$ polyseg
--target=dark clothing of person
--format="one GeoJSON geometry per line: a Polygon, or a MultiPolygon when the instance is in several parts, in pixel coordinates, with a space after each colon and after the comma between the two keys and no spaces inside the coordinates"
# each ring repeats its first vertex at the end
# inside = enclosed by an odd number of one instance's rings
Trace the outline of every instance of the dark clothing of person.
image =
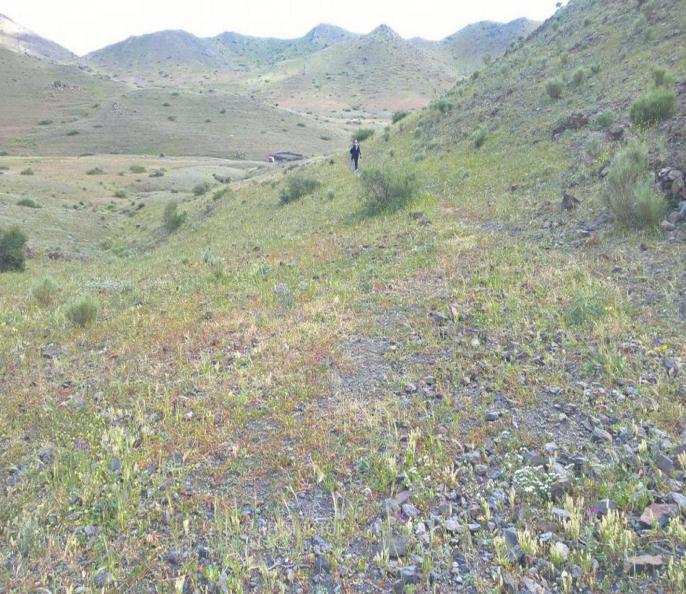
{"type": "Polygon", "coordinates": [[[351,156],[351,160],[354,162],[354,166],[355,170],[358,170],[358,165],[359,159],[361,155],[361,148],[359,145],[355,145],[351,148],[350,152],[351,156]]]}

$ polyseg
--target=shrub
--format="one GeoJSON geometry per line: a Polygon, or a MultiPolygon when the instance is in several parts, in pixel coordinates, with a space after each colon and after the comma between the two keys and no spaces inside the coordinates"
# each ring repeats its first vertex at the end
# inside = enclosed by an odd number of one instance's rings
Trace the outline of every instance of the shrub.
{"type": "Polygon", "coordinates": [[[172,232],[179,228],[187,220],[187,212],[178,212],[178,205],[176,201],[170,201],[165,207],[163,214],[163,223],[165,228],[168,232],[172,232]]]}
{"type": "Polygon", "coordinates": [[[673,90],[661,87],[658,87],[642,95],[632,106],[630,112],[630,119],[635,125],[642,126],[648,126],[656,124],[673,116],[676,109],[676,95],[673,90]]]}
{"type": "Polygon", "coordinates": [[[23,198],[18,201],[16,205],[25,207],[37,209],[42,207],[32,199],[28,198],[23,198]]]}
{"type": "Polygon", "coordinates": [[[333,200],[335,198],[336,194],[336,193],[335,189],[331,189],[333,188],[327,190],[327,197],[329,200],[333,200]]]}
{"type": "Polygon", "coordinates": [[[472,141],[475,148],[481,148],[485,142],[487,138],[487,131],[485,127],[481,127],[475,131],[472,136],[472,141]]]}
{"type": "Polygon", "coordinates": [[[374,130],[369,128],[361,128],[354,133],[351,140],[356,140],[362,142],[370,138],[374,134],[374,130]]]}
{"type": "Polygon", "coordinates": [[[433,103],[433,107],[442,114],[448,113],[453,110],[453,105],[448,99],[442,98],[437,100],[433,103]]]}
{"type": "Polygon", "coordinates": [[[127,194],[126,191],[122,190],[118,190],[114,192],[113,196],[116,198],[126,198],[127,194]]]}
{"type": "Polygon", "coordinates": [[[30,168],[26,168],[20,172],[21,175],[28,176],[34,175],[34,171],[30,168]]]}
{"type": "Polygon", "coordinates": [[[395,124],[397,123],[408,116],[410,112],[404,111],[396,111],[392,116],[392,123],[395,124]]]}
{"type": "Polygon", "coordinates": [[[594,124],[595,128],[602,130],[610,128],[614,122],[614,117],[612,113],[608,111],[598,113],[595,119],[594,124]]]}
{"type": "Polygon", "coordinates": [[[25,267],[25,245],[28,240],[27,236],[15,225],[6,231],[0,231],[0,272],[13,271],[23,271],[25,267]]]}
{"type": "Polygon", "coordinates": [[[84,296],[71,302],[68,306],[66,312],[66,318],[76,326],[84,327],[95,321],[99,308],[99,303],[95,298],[89,295],[84,296]]]}
{"type": "Polygon", "coordinates": [[[56,282],[49,276],[45,276],[34,284],[31,290],[31,297],[42,306],[46,306],[53,302],[54,299],[59,291],[59,288],[56,282]]]}
{"type": "Polygon", "coordinates": [[[38,122],[38,125],[43,126],[51,125],[53,122],[54,121],[47,119],[45,119],[38,122]]]}
{"type": "Polygon", "coordinates": [[[74,136],[79,135],[80,132],[77,130],[72,130],[67,133],[67,136],[74,136]]]}
{"type": "Polygon", "coordinates": [[[604,147],[604,135],[598,132],[595,132],[588,135],[584,145],[584,149],[586,153],[591,159],[595,159],[599,157],[603,151],[604,147]]]}
{"type": "Polygon", "coordinates": [[[577,87],[581,85],[585,81],[588,76],[588,71],[583,67],[578,67],[574,72],[572,76],[572,82],[573,86],[577,87]]]}
{"type": "Polygon", "coordinates": [[[562,96],[563,83],[560,79],[554,78],[556,79],[549,79],[546,83],[546,91],[550,98],[557,100],[562,96]]]}
{"type": "Polygon", "coordinates": [[[657,67],[652,70],[652,75],[655,88],[662,87],[669,88],[673,86],[675,82],[674,78],[665,68],[661,67],[657,67]]]}
{"type": "Polygon", "coordinates": [[[383,212],[390,212],[400,209],[414,199],[419,190],[419,182],[416,175],[413,171],[408,171],[407,167],[400,170],[372,167],[362,172],[361,179],[363,191],[361,198],[366,212],[371,215],[383,212]]]}
{"type": "Polygon", "coordinates": [[[608,206],[620,225],[630,228],[654,227],[660,223],[664,216],[666,208],[665,202],[661,195],[656,192],[654,185],[654,176],[649,168],[647,147],[640,143],[635,142],[630,144],[617,154],[610,168],[607,178],[605,197],[608,206]]]}
{"type": "Polygon", "coordinates": [[[142,166],[138,165],[131,165],[129,168],[130,172],[134,173],[135,174],[141,174],[145,172],[146,168],[142,166]]]}
{"type": "Polygon", "coordinates": [[[97,167],[92,169],[91,169],[86,172],[87,175],[102,175],[104,172],[101,168],[97,167]]]}
{"type": "Polygon", "coordinates": [[[289,178],[287,182],[287,187],[282,190],[279,196],[279,200],[281,204],[287,204],[299,200],[305,196],[312,194],[319,188],[320,183],[317,179],[296,175],[289,178]]]}
{"type": "Polygon", "coordinates": [[[197,184],[193,189],[193,194],[196,196],[201,196],[205,194],[209,191],[210,187],[210,185],[206,182],[202,182],[204,183],[197,184]]]}

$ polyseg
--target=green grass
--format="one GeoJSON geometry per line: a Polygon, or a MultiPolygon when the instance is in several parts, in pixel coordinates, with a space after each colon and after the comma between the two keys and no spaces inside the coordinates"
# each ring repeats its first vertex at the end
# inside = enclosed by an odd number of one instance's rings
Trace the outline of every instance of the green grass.
{"type": "MultiPolygon", "coordinates": [[[[0,581],[14,591],[93,589],[110,572],[118,590],[137,589],[260,591],[310,589],[317,570],[311,539],[322,538],[333,584],[360,576],[374,591],[392,591],[400,563],[374,551],[388,533],[408,538],[423,588],[429,591],[432,572],[448,592],[456,549],[466,558],[474,591],[499,591],[505,573],[538,580],[531,568],[553,562],[551,585],[594,592],[681,591],[685,573],[679,558],[686,528],[680,516],[668,526],[637,533],[632,522],[643,506],[674,488],[655,464],[656,455],[680,443],[684,413],[680,376],[667,373],[666,361],[684,361],[682,250],[661,235],[608,225],[580,234],[603,211],[607,181],[583,151],[588,131],[570,131],[554,142],[550,133],[559,117],[611,110],[622,124],[643,84],[641,74],[666,52],[685,52],[669,35],[675,23],[661,19],[654,44],[625,36],[633,17],[622,4],[584,2],[544,27],[532,40],[449,93],[450,111],[429,109],[394,127],[389,141],[371,140],[365,146],[365,171],[393,162],[402,173],[416,169],[419,188],[414,202],[373,217],[360,216],[365,181],[349,171],[346,154],[301,164],[296,171],[232,174],[231,191],[214,201],[212,192],[194,197],[193,187],[237,164],[216,160],[155,159],[142,156],[89,157],[80,162],[48,157],[31,159],[41,176],[3,175],[10,198],[0,213],[2,226],[30,216],[32,254],[25,271],[0,274],[1,476],[6,489],[0,497],[0,581]],[[588,63],[607,63],[626,45],[624,67],[604,69],[553,103],[544,93],[546,79],[561,75],[557,40],[571,48],[592,33],[604,41],[570,53],[567,75],[588,63]],[[552,440],[571,457],[583,455],[568,496],[551,504],[550,473],[527,465],[525,451],[543,452],[552,440]],[[626,557],[646,552],[663,554],[666,564],[652,575],[634,577],[623,571],[626,557]],[[160,180],[107,173],[97,179],[66,173],[101,166],[105,172],[125,171],[133,164],[168,168],[160,180]],[[420,518],[380,518],[384,501],[407,488],[420,518]],[[296,176],[317,180],[327,192],[308,192],[284,208],[278,198],[296,176]],[[501,527],[514,526],[531,557],[516,566],[507,559],[501,527]],[[188,219],[174,234],[166,234],[159,223],[167,203],[181,197],[188,219]],[[68,320],[67,313],[85,294],[98,298],[96,320],[82,327],[68,320]],[[451,506],[460,523],[478,523],[479,531],[448,534],[438,506],[451,506]],[[462,458],[476,448],[497,476],[493,483],[462,458]],[[612,445],[592,443],[587,423],[623,436],[612,445]],[[572,187],[582,202],[576,211],[560,212],[560,189],[572,187]],[[20,192],[30,191],[46,205],[35,211],[15,206],[20,192]],[[606,496],[620,508],[601,520],[591,509],[606,496]],[[45,301],[33,295],[47,273],[58,288],[45,301]],[[488,139],[474,151],[473,130],[488,121],[488,139]],[[424,540],[415,530],[433,515],[438,518],[424,540]],[[504,491],[495,511],[486,502],[497,487],[504,491]],[[505,407],[509,415],[486,422],[488,411],[505,407]],[[131,200],[110,200],[120,182],[131,200]],[[567,559],[553,543],[563,539],[570,549],[567,559]],[[523,488],[522,476],[539,485],[533,493],[523,488]],[[49,255],[56,246],[71,257],[60,259],[49,255]],[[552,508],[563,508],[570,516],[562,522],[552,508]]],[[[649,148],[669,156],[665,132],[658,127],[641,132],[649,148]]],[[[23,158],[3,157],[15,172],[28,165],[23,158]]],[[[617,161],[617,148],[607,143],[607,162],[617,161]]]]}

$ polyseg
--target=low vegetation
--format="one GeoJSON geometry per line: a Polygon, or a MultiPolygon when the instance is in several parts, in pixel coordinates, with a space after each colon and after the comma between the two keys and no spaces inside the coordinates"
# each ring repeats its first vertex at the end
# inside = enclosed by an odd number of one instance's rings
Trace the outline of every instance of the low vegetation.
{"type": "Polygon", "coordinates": [[[297,174],[290,177],[286,183],[286,187],[282,189],[279,195],[279,202],[283,205],[298,201],[306,196],[313,194],[322,184],[315,178],[297,174]]]}
{"type": "Polygon", "coordinates": [[[362,187],[361,199],[365,212],[370,215],[391,212],[404,207],[416,197],[420,189],[420,185],[417,174],[406,167],[401,169],[388,166],[371,167],[363,171],[360,178],[362,187]]]}
{"type": "Polygon", "coordinates": [[[356,131],[352,136],[352,140],[356,140],[360,142],[367,140],[373,136],[375,131],[370,128],[361,128],[356,131]]]}
{"type": "Polygon", "coordinates": [[[25,267],[26,251],[25,247],[28,240],[27,236],[20,230],[17,225],[5,230],[0,229],[0,272],[17,271],[23,271],[25,267]]]}
{"type": "Polygon", "coordinates": [[[79,327],[85,327],[91,324],[96,320],[99,309],[99,303],[96,298],[91,295],[85,295],[68,304],[65,313],[67,319],[73,324],[79,327]]]}
{"type": "Polygon", "coordinates": [[[170,201],[165,207],[163,213],[163,226],[170,233],[175,231],[185,223],[187,219],[187,213],[183,211],[179,211],[178,204],[176,201],[170,201]]]}
{"type": "Polygon", "coordinates": [[[662,87],[657,87],[642,95],[631,107],[630,115],[632,123],[639,126],[650,126],[672,117],[676,109],[676,94],[673,90],[662,87]]]}
{"type": "Polygon", "coordinates": [[[56,299],[59,292],[59,286],[52,276],[45,276],[39,280],[31,287],[31,297],[41,306],[46,307],[52,304],[56,299]]]}
{"type": "Polygon", "coordinates": [[[648,148],[644,145],[634,142],[619,152],[616,156],[610,168],[607,179],[606,196],[607,205],[619,223],[627,228],[634,228],[655,227],[663,220],[666,207],[665,199],[656,191],[655,186],[654,174],[649,170],[648,159],[648,148]]]}

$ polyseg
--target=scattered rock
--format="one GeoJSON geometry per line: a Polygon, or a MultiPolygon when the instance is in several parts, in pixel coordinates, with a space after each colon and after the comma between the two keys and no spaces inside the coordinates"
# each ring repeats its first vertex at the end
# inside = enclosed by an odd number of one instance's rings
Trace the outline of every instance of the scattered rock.
{"type": "Polygon", "coordinates": [[[390,559],[398,559],[407,556],[408,543],[406,538],[400,537],[388,537],[376,547],[376,552],[380,553],[383,551],[387,551],[390,559]]]}
{"type": "Polygon", "coordinates": [[[54,448],[50,447],[45,447],[40,449],[37,456],[41,463],[48,465],[52,463],[54,459],[54,448]]]}
{"type": "Polygon", "coordinates": [[[624,565],[624,571],[630,574],[649,573],[663,566],[663,559],[661,555],[638,555],[640,556],[631,557],[625,560],[624,565]]]}
{"type": "Polygon", "coordinates": [[[641,524],[646,527],[650,527],[656,524],[660,526],[664,527],[669,521],[678,511],[678,506],[675,504],[669,504],[653,503],[644,510],[639,520],[641,524]]]}
{"type": "Polygon", "coordinates": [[[655,460],[656,465],[662,472],[666,474],[670,474],[674,471],[675,467],[673,460],[669,457],[663,454],[658,454],[655,460]]]}
{"type": "Polygon", "coordinates": [[[114,577],[112,573],[107,572],[103,572],[96,575],[94,579],[95,584],[97,588],[105,588],[114,585],[114,577]]]}
{"type": "Polygon", "coordinates": [[[617,505],[607,498],[597,501],[593,507],[593,511],[598,515],[603,516],[609,512],[617,509],[617,505]]]}
{"type": "Polygon", "coordinates": [[[582,203],[576,197],[569,193],[563,192],[563,197],[561,205],[562,210],[572,210],[582,203]]]}
{"type": "Polygon", "coordinates": [[[561,542],[556,542],[552,548],[560,558],[564,561],[568,560],[569,554],[569,547],[565,543],[561,542]]]}
{"type": "Polygon", "coordinates": [[[680,510],[686,510],[686,497],[680,493],[676,492],[671,492],[670,497],[674,504],[676,504],[680,510]]]}
{"type": "Polygon", "coordinates": [[[612,443],[613,439],[612,435],[607,431],[598,427],[594,427],[592,434],[593,441],[601,442],[612,443]]]}
{"type": "Polygon", "coordinates": [[[574,113],[554,128],[552,136],[553,140],[556,140],[565,130],[578,130],[589,125],[589,118],[586,114],[580,113],[574,113]]]}

